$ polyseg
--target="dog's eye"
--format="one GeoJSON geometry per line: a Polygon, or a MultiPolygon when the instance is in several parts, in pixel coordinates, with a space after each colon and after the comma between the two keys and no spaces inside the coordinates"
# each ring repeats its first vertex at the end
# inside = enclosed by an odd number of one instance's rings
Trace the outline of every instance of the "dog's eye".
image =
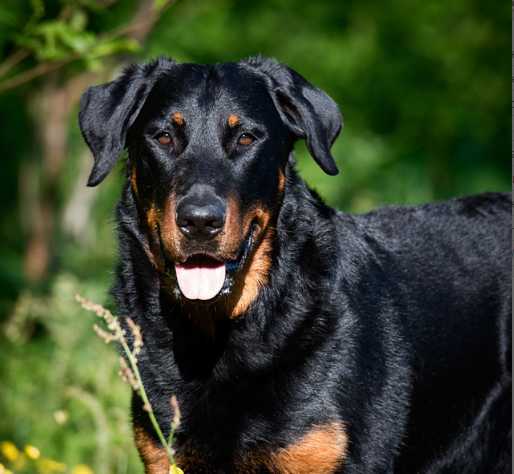
{"type": "Polygon", "coordinates": [[[256,138],[252,135],[248,133],[244,133],[240,135],[238,139],[238,144],[240,145],[247,146],[251,145],[254,142],[256,138]]]}
{"type": "Polygon", "coordinates": [[[172,144],[173,142],[173,140],[171,136],[168,132],[162,132],[156,136],[156,138],[160,145],[167,146],[172,144]]]}

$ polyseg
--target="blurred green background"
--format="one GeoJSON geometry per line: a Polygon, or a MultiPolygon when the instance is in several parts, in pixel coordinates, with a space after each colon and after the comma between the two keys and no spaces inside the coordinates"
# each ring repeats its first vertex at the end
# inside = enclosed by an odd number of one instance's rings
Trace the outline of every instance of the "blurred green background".
{"type": "Polygon", "coordinates": [[[92,160],[81,139],[76,120],[79,96],[87,85],[109,80],[127,63],[168,55],[181,61],[224,62],[259,53],[279,58],[326,91],[341,105],[346,127],[333,149],[342,173],[336,177],[325,176],[309,158],[302,143],[297,146],[298,165],[305,179],[331,204],[349,212],[362,212],[387,203],[418,203],[489,190],[510,190],[510,84],[511,11],[505,1],[459,0],[324,1],[266,0],[251,2],[228,0],[2,0],[0,7],[0,142],[2,161],[0,283],[0,461],[13,472],[138,473],[143,472],[133,448],[128,419],[128,388],[119,380],[116,354],[92,332],[93,317],[79,309],[72,297],[77,291],[100,303],[110,304],[108,293],[116,251],[113,210],[122,182],[121,165],[97,190],[84,187],[92,160]],[[39,452],[23,448],[32,444],[39,452]]]}

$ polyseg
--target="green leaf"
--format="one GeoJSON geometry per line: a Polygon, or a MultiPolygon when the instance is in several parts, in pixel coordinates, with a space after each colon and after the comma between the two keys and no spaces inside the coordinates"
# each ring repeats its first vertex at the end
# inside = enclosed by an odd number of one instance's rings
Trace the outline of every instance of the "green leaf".
{"type": "Polygon", "coordinates": [[[132,53],[137,51],[141,48],[139,44],[136,40],[130,39],[117,39],[101,42],[89,50],[88,57],[93,58],[98,58],[108,56],[119,53],[123,52],[132,53]]]}
{"type": "Polygon", "coordinates": [[[84,31],[85,28],[87,23],[87,15],[83,10],[79,9],[78,9],[73,12],[69,22],[70,26],[70,27],[76,31],[84,31]]]}
{"type": "Polygon", "coordinates": [[[164,8],[169,2],[169,0],[155,0],[154,3],[154,7],[156,10],[160,10],[164,8]]]}

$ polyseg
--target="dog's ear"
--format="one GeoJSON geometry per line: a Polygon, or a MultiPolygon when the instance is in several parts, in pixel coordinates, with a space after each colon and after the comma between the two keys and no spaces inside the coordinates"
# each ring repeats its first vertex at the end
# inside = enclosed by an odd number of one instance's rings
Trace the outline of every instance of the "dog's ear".
{"type": "Polygon", "coordinates": [[[296,137],[305,139],[310,153],[319,166],[329,175],[336,175],[339,171],[330,152],[330,148],[342,129],[342,116],[336,103],[325,93],[308,82],[300,75],[288,67],[273,60],[258,57],[249,59],[245,63],[265,75],[268,79],[268,85],[272,98],[283,121],[296,137]]]}
{"type": "Polygon", "coordinates": [[[109,83],[88,88],[82,96],[80,101],[79,124],[82,134],[94,157],[94,164],[88,180],[88,186],[95,186],[101,182],[112,169],[125,145],[127,132],[137,117],[159,74],[160,66],[160,60],[150,64],[142,66],[131,66],[117,79],[109,83]]]}

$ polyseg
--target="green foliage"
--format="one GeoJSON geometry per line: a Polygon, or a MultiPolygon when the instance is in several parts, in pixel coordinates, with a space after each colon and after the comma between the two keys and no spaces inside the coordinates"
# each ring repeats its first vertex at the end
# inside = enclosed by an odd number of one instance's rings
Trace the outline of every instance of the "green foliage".
{"type": "Polygon", "coordinates": [[[65,14],[55,18],[44,18],[45,8],[43,1],[33,0],[33,13],[25,27],[18,33],[13,36],[14,44],[32,53],[37,61],[69,61],[75,59],[83,60],[89,67],[99,67],[98,60],[104,57],[111,56],[118,53],[135,53],[139,48],[139,43],[132,39],[103,36],[94,31],[88,29],[89,9],[97,10],[101,7],[95,2],[87,2],[69,3],[64,10],[65,14]]]}
{"type": "Polygon", "coordinates": [[[34,26],[27,29],[23,34],[17,35],[16,42],[20,46],[33,51],[36,58],[41,61],[63,61],[72,58],[80,58],[89,61],[122,52],[136,52],[140,45],[134,40],[124,38],[99,41],[96,35],[85,29],[87,17],[83,10],[75,10],[67,22],[60,20],[50,20],[41,22],[34,26]]]}
{"type": "Polygon", "coordinates": [[[129,428],[129,390],[118,377],[118,360],[115,352],[96,337],[92,330],[93,320],[85,314],[74,300],[74,293],[81,291],[100,301],[105,300],[105,286],[95,281],[78,280],[71,274],[63,273],[55,279],[47,295],[38,295],[28,290],[21,294],[11,316],[6,323],[0,345],[0,356],[4,362],[0,367],[0,376],[3,386],[13,389],[0,391],[0,405],[13,416],[0,418],[0,440],[9,440],[20,446],[29,443],[38,447],[45,456],[63,463],[69,467],[86,462],[93,466],[95,473],[140,472],[129,428]]]}

